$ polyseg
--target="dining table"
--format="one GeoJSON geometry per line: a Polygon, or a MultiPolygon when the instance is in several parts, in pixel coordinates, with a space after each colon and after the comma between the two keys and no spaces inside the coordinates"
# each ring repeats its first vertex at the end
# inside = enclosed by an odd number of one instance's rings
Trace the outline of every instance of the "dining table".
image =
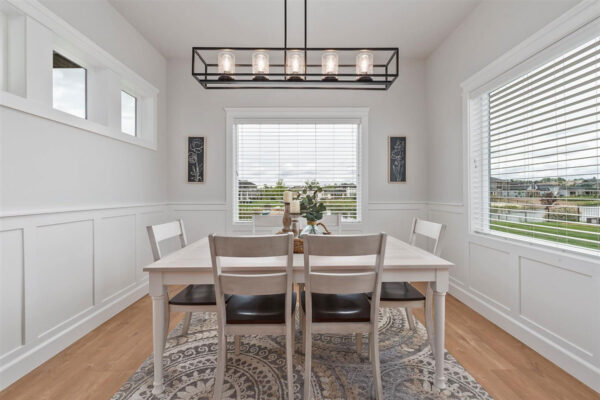
{"type": "MultiPolygon", "coordinates": [[[[434,324],[430,339],[435,362],[433,383],[438,389],[446,388],[446,379],[444,375],[445,297],[449,284],[449,273],[453,263],[394,237],[388,236],[383,268],[382,282],[427,282],[433,292],[434,324]]],[[[209,284],[214,282],[210,250],[207,236],[194,242],[174,252],[147,266],[143,270],[149,273],[149,294],[152,298],[153,314],[153,357],[154,367],[153,394],[160,394],[163,390],[163,367],[162,363],[166,331],[165,325],[167,285],[209,284]]],[[[223,271],[246,273],[283,270],[282,259],[255,257],[253,258],[223,258],[221,262],[223,271]]],[[[329,269],[350,270],[374,264],[369,256],[351,257],[318,257],[310,263],[316,268],[325,267],[329,269]]],[[[293,266],[294,282],[304,284],[304,254],[294,254],[293,266]]]]}

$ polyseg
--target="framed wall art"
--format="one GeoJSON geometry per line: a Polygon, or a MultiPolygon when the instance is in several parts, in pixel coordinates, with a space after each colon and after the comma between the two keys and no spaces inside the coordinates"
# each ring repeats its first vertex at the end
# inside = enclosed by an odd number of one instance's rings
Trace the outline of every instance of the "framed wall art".
{"type": "Polygon", "coordinates": [[[190,137],[187,138],[188,157],[187,168],[187,183],[204,183],[206,178],[206,137],[190,137]]]}
{"type": "Polygon", "coordinates": [[[394,136],[388,136],[388,183],[406,183],[406,137],[394,136]]]}

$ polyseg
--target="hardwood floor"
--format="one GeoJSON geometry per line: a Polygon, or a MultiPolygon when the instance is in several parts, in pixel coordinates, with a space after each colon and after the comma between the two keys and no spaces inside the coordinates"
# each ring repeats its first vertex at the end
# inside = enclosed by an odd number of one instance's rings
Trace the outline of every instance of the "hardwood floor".
{"type": "MultiPolygon", "coordinates": [[[[142,362],[152,351],[151,300],[146,296],[78,341],[0,393],[0,400],[34,399],[38,400],[107,399],[130,377],[142,362]]],[[[522,399],[532,400],[571,399],[583,400],[600,399],[600,395],[584,385],[538,354],[451,296],[447,296],[446,345],[449,352],[476,378],[494,398],[511,400],[522,399]]],[[[182,319],[182,313],[172,313],[171,330],[182,319]]],[[[416,315],[423,322],[423,314],[417,310],[416,315]]],[[[177,292],[181,287],[173,287],[169,292],[177,292]]]]}

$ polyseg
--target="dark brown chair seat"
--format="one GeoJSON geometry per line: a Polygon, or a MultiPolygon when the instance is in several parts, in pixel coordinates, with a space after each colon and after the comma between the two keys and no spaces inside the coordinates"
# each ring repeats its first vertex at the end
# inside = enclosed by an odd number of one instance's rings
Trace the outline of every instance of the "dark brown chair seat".
{"type": "MultiPolygon", "coordinates": [[[[285,294],[276,294],[274,295],[232,295],[227,302],[226,311],[227,324],[285,324],[285,294]]],[[[294,310],[296,301],[296,293],[292,293],[292,305],[291,314],[294,310]]]]}
{"type": "Polygon", "coordinates": [[[381,292],[380,301],[420,301],[425,300],[425,296],[409,283],[407,282],[386,282],[382,284],[381,292]]]}
{"type": "MultiPolygon", "coordinates": [[[[328,294],[312,293],[312,304],[313,322],[370,322],[370,302],[366,295],[362,294],[328,294]]],[[[305,292],[301,292],[301,302],[303,310],[306,310],[305,301],[305,292]]]]}
{"type": "Polygon", "coordinates": [[[198,284],[196,285],[189,285],[172,298],[169,302],[169,304],[176,305],[216,305],[215,288],[213,284],[198,284]]]}

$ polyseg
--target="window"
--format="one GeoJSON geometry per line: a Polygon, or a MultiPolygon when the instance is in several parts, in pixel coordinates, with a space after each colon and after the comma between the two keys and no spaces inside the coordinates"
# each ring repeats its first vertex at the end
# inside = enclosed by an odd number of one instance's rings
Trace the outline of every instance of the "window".
{"type": "Polygon", "coordinates": [[[600,36],[493,90],[489,91],[470,100],[470,186],[471,226],[474,231],[505,235],[523,239],[570,246],[575,248],[600,251],[600,36]]]}
{"type": "Polygon", "coordinates": [[[282,195],[285,190],[299,190],[308,182],[319,185],[324,189],[321,197],[327,208],[327,214],[342,214],[342,219],[347,222],[359,222],[361,218],[360,172],[360,125],[356,123],[267,123],[245,123],[235,125],[234,151],[235,157],[235,175],[233,192],[234,206],[233,222],[249,222],[254,214],[277,214],[283,211],[282,195]]]}
{"type": "Polygon", "coordinates": [[[136,105],[137,101],[136,97],[133,96],[124,91],[121,91],[121,130],[122,132],[132,136],[136,136],[137,116],[137,111],[136,105]]]}
{"type": "Polygon", "coordinates": [[[87,117],[86,93],[86,77],[87,73],[86,69],[73,62],[54,51],[53,56],[53,107],[57,109],[84,119],[87,117]]]}

